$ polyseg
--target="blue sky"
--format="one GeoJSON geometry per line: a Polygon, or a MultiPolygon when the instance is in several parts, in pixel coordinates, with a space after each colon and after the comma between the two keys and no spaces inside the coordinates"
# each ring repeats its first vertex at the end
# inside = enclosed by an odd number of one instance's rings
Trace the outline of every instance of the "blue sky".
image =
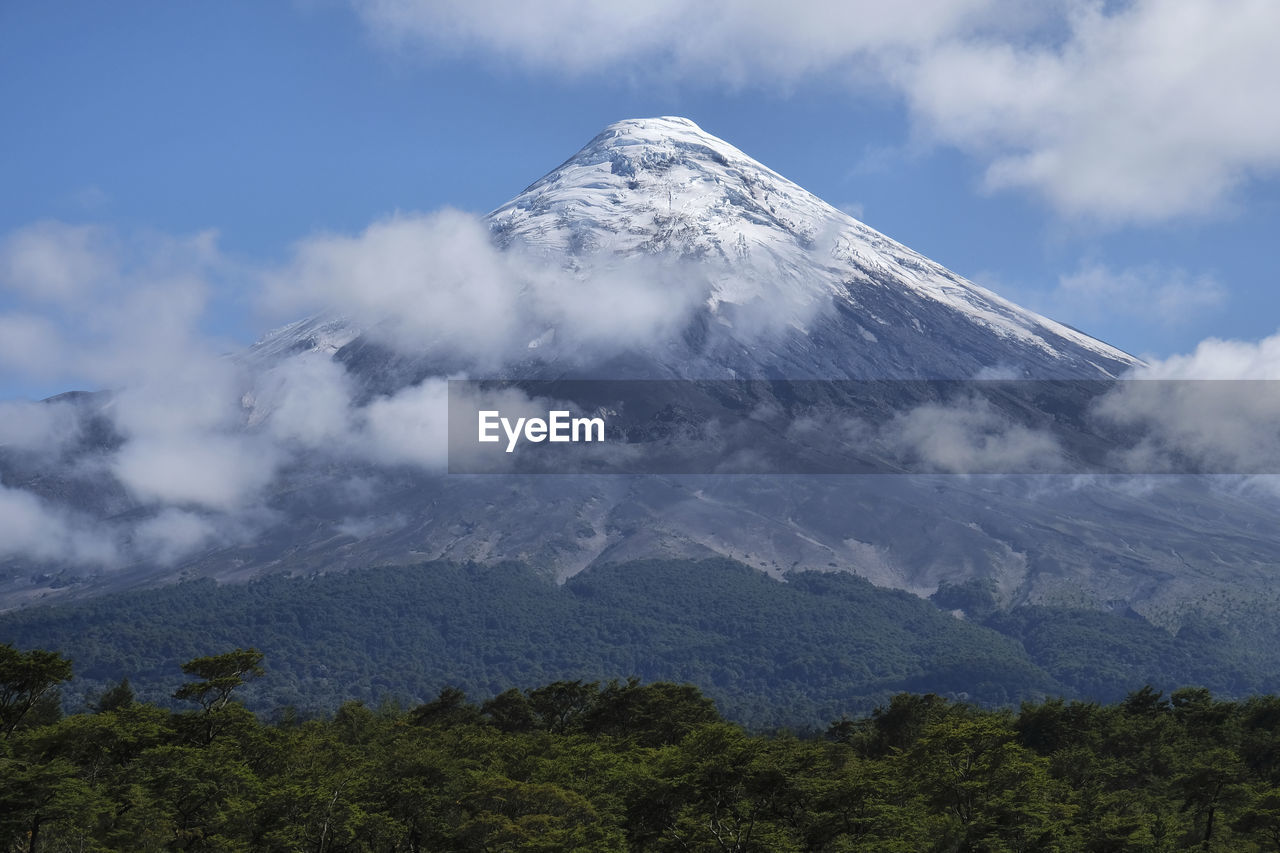
{"type": "MultiPolygon", "coordinates": [[[[0,241],[53,222],[114,250],[118,261],[102,287],[128,290],[130,278],[163,266],[168,277],[199,273],[203,300],[181,316],[221,347],[247,342],[279,319],[257,309],[258,271],[286,261],[295,242],[324,231],[351,235],[394,211],[489,211],[563,161],[610,121],[639,116],[681,114],[870,225],[1004,295],[1135,353],[1164,357],[1191,351],[1209,336],[1259,342],[1280,328],[1280,305],[1270,261],[1280,215],[1280,118],[1266,81],[1280,78],[1269,44],[1280,31],[1275,4],[1245,0],[1113,3],[929,0],[904,17],[873,3],[797,2],[781,17],[767,4],[663,0],[641,8],[552,0],[532,12],[494,2],[294,2],[8,4],[0,5],[0,103],[6,129],[0,142],[0,241]],[[174,252],[199,253],[199,260],[170,263],[174,252]]],[[[45,296],[10,262],[0,285],[0,397],[37,397],[97,381],[73,363],[44,369],[12,352],[33,325],[49,327],[36,338],[69,346],[94,319],[45,296]]]]}

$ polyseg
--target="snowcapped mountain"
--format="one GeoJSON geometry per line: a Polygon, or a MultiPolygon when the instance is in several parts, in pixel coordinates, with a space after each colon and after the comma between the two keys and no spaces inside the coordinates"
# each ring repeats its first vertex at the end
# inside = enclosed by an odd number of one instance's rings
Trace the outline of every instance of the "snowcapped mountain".
{"type": "Polygon", "coordinates": [[[1083,376],[1107,376],[1135,363],[1127,354],[1060,324],[1026,310],[970,282],[847,215],[682,117],[625,120],[609,126],[573,157],[488,216],[496,237],[503,245],[521,245],[572,259],[599,252],[623,255],[666,253],[709,264],[716,273],[705,305],[716,322],[732,325],[730,308],[766,303],[772,310],[811,307],[816,318],[838,317],[838,326],[861,337],[844,341],[859,352],[836,356],[833,364],[870,377],[931,375],[941,378],[971,378],[973,367],[1016,367],[1031,374],[1075,372],[1083,376]],[[953,352],[931,352],[923,359],[918,344],[930,337],[943,337],[953,352]],[[985,334],[989,339],[965,354],[957,342],[974,338],[970,331],[985,334]],[[889,354],[912,355],[895,363],[886,359],[889,354]]]}
{"type": "MultiPolygon", "coordinates": [[[[105,474],[131,438],[111,431],[109,406],[97,400],[98,440],[57,458],[54,472],[0,453],[0,473],[49,502],[120,528],[156,535],[161,521],[177,519],[191,533],[182,558],[101,572],[71,584],[56,567],[0,566],[0,605],[194,575],[243,580],[268,571],[311,572],[430,560],[521,561],[562,579],[594,564],[640,557],[729,555],[778,576],[789,570],[850,570],[881,584],[928,596],[943,582],[988,582],[1002,605],[1045,601],[1095,607],[1129,606],[1174,625],[1192,602],[1213,601],[1223,612],[1257,597],[1280,554],[1271,508],[1252,493],[1219,489],[1202,480],[1171,480],[1163,485],[965,477],[449,477],[439,468],[368,452],[378,435],[417,448],[416,424],[405,419],[427,395],[401,397],[443,377],[560,378],[834,379],[1111,378],[1138,363],[1133,357],[983,289],[839,211],[686,119],[656,118],[612,124],[571,158],[487,216],[479,230],[492,264],[515,283],[497,312],[513,317],[504,340],[491,344],[502,360],[479,368],[453,343],[391,346],[369,320],[320,315],[280,328],[238,357],[248,373],[276,371],[271,382],[243,397],[245,435],[314,442],[278,465],[249,522],[188,506],[160,508],[105,474]],[[645,328],[641,309],[661,315],[646,338],[599,332],[585,348],[575,339],[574,318],[609,316],[616,332],[645,328]],[[311,387],[326,391],[323,419],[297,401],[311,387]],[[288,409],[296,422],[272,434],[273,419],[288,409]]],[[[439,272],[427,262],[420,285],[430,298],[439,272]]]]}
{"type": "MultiPolygon", "coordinates": [[[[529,359],[505,367],[504,374],[548,376],[573,368],[608,378],[611,368],[630,376],[713,378],[970,378],[991,375],[1043,378],[1110,378],[1137,363],[1129,354],[1019,306],[963,278],[840,211],[683,117],[625,120],[607,127],[578,153],[486,217],[497,245],[562,269],[569,289],[604,269],[615,270],[639,259],[661,259],[667,266],[641,274],[689,278],[696,304],[679,336],[638,347],[642,361],[610,359],[583,366],[554,324],[529,328],[529,359]]],[[[348,323],[312,320],[281,329],[256,347],[264,354],[343,345],[358,337],[348,323]]],[[[432,367],[425,364],[405,376],[419,376],[432,367]]]]}

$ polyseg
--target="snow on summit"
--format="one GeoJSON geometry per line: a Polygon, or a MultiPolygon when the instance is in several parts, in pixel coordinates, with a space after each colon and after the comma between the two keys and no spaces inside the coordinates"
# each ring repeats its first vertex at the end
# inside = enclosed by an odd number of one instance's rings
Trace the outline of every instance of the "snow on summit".
{"type": "MultiPolygon", "coordinates": [[[[1084,373],[1108,376],[1134,363],[1132,357],[1086,335],[1024,309],[960,277],[830,205],[683,117],[624,120],[608,126],[578,153],[488,216],[498,242],[566,255],[664,253],[719,263],[725,271],[709,301],[713,310],[721,303],[742,304],[758,300],[839,301],[856,310],[863,342],[878,341],[885,325],[902,320],[916,330],[941,308],[956,312],[994,336],[1034,349],[1053,360],[1084,361],[1084,373]],[[876,313],[874,304],[908,295],[928,305],[901,318],[896,310],[876,313]]],[[[905,365],[894,373],[916,374],[905,365]]]]}
{"type": "MultiPolygon", "coordinates": [[[[1103,378],[1118,376],[1137,362],[1132,357],[1086,335],[1015,305],[859,222],[684,117],[621,120],[605,128],[581,150],[485,218],[494,245],[563,273],[555,295],[560,304],[621,299],[595,276],[624,269],[634,290],[638,278],[649,313],[662,314],[653,303],[687,301],[693,307],[675,328],[654,326],[650,339],[628,341],[633,371],[658,377],[909,378],[965,379],[988,376],[1103,378]]],[[[520,329],[521,374],[577,358],[560,322],[535,318],[520,329]]],[[[317,328],[340,345],[357,338],[338,325],[309,323],[282,330],[282,340],[263,341],[259,351],[317,349],[317,328]]],[[[626,318],[625,307],[602,307],[626,318]]],[[[421,273],[429,289],[432,272],[421,273]]],[[[417,375],[434,370],[424,363],[417,375]]]]}

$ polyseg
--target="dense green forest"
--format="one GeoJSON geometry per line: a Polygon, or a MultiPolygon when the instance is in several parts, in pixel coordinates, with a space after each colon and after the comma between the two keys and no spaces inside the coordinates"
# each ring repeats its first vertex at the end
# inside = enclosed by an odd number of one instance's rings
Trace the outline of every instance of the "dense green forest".
{"type": "Polygon", "coordinates": [[[1280,850],[1280,697],[1221,702],[1203,688],[1184,688],[1167,697],[1147,687],[1107,706],[1059,700],[1023,703],[1019,711],[983,709],[930,694],[897,694],[865,717],[836,720],[821,736],[757,735],[723,719],[711,701],[689,684],[562,681],[524,690],[508,689],[479,704],[454,688],[412,708],[351,702],[320,719],[285,713],[269,724],[239,704],[236,697],[263,672],[261,652],[239,649],[190,661],[172,679],[177,711],[137,701],[126,680],[101,693],[86,712],[61,717],[56,690],[71,674],[71,663],[55,653],[0,646],[0,850],[40,853],[59,851],[557,851],[762,851],[1245,851],[1280,850]]]}
{"type": "Polygon", "coordinates": [[[128,675],[141,700],[170,703],[172,673],[185,661],[226,648],[254,646],[273,663],[267,675],[243,690],[243,703],[260,714],[285,706],[330,712],[352,698],[374,706],[387,697],[411,706],[452,685],[483,701],[506,689],[566,680],[604,681],[617,676],[693,684],[713,698],[726,716],[753,729],[821,727],[842,715],[865,714],[898,692],[929,692],[992,707],[1053,695],[1116,702],[1138,683],[1167,691],[1198,683],[1225,697],[1280,691],[1280,666],[1259,652],[1266,647],[1189,622],[1176,636],[1134,615],[1031,607],[999,612],[980,584],[943,588],[932,603],[904,592],[882,589],[848,573],[792,573],[783,584],[732,560],[699,561],[653,560],[591,568],[559,587],[521,565],[479,566],[438,563],[228,585],[199,581],[109,596],[71,605],[36,607],[0,616],[0,642],[57,651],[76,661],[76,679],[64,688],[67,710],[83,709],[87,699],[128,675]],[[969,618],[950,615],[960,607],[969,618]]]}

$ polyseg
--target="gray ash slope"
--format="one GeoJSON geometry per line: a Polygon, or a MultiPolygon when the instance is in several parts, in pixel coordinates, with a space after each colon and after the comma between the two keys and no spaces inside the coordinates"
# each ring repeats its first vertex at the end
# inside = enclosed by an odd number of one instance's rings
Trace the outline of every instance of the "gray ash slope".
{"type": "MultiPolygon", "coordinates": [[[[297,462],[275,482],[265,503],[272,521],[250,544],[209,548],[177,565],[138,565],[76,577],[70,568],[9,563],[0,582],[0,606],[92,595],[112,588],[196,576],[241,580],[268,572],[315,572],[442,559],[484,562],[522,560],[561,580],[594,564],[642,557],[728,555],[778,576],[790,570],[853,571],[879,584],[928,595],[942,583],[978,579],[991,586],[1003,606],[1040,602],[1100,608],[1131,608],[1171,626],[1193,611],[1230,615],[1244,605],[1275,607],[1270,589],[1280,544],[1273,525],[1275,506],[1203,478],[1083,481],[1068,477],[678,477],[466,478],[338,458],[297,462]],[[369,483],[357,507],[350,502],[351,482],[369,483]]],[[[564,271],[563,287],[584,285],[596,269],[644,261],[661,275],[690,280],[691,308],[671,334],[614,351],[585,353],[574,346],[570,330],[551,324],[521,328],[516,355],[491,374],[504,377],[789,378],[795,379],[970,378],[992,375],[1093,380],[1117,376],[1137,362],[1113,347],[1010,303],[856,221],[682,118],[621,121],[487,218],[496,244],[564,271]]],[[[269,365],[302,352],[320,353],[341,363],[367,399],[461,369],[448,352],[395,350],[355,322],[329,317],[304,320],[271,335],[242,356],[248,364],[269,365]]],[[[69,461],[63,471],[24,482],[68,501],[85,494],[88,511],[120,518],[147,510],[91,468],[69,461]]],[[[8,459],[6,477],[26,469],[8,459]]],[[[609,311],[609,293],[591,292],[609,311]]]]}

